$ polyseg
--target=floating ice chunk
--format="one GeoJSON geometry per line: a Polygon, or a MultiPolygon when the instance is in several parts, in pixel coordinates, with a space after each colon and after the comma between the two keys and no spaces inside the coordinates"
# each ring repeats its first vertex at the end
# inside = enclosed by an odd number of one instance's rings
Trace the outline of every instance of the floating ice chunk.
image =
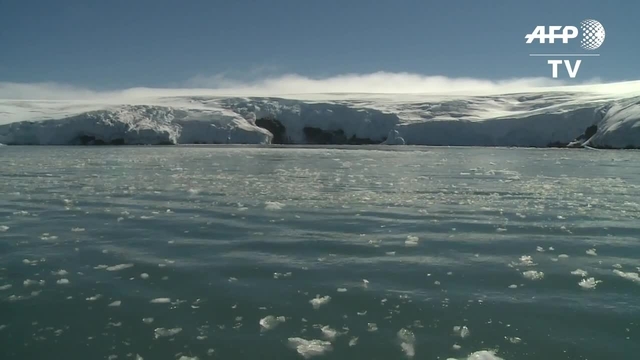
{"type": "Polygon", "coordinates": [[[470,336],[470,331],[467,326],[454,326],[453,331],[463,339],[469,336],[470,336]]]}
{"type": "Polygon", "coordinates": [[[415,356],[415,336],[413,332],[409,330],[403,328],[398,331],[397,336],[401,343],[401,347],[403,351],[407,357],[411,358],[415,356]]]}
{"type": "Polygon", "coordinates": [[[316,298],[310,300],[309,302],[313,307],[314,309],[318,309],[322,306],[328,304],[331,299],[331,297],[327,295],[328,296],[319,297],[321,296],[317,295],[316,298]]]}
{"type": "Polygon", "coordinates": [[[194,357],[190,357],[183,355],[177,360],[198,360],[200,359],[196,356],[194,357]]]}
{"type": "Polygon", "coordinates": [[[278,210],[282,209],[285,205],[285,204],[278,202],[274,202],[269,201],[265,202],[265,209],[268,210],[278,210]]]}
{"type": "Polygon", "coordinates": [[[338,292],[342,293],[347,292],[347,289],[345,288],[338,288],[337,291],[338,292]]]}
{"type": "Polygon", "coordinates": [[[512,262],[511,265],[515,267],[519,266],[528,267],[538,265],[534,263],[532,257],[527,255],[524,255],[519,258],[519,262],[512,262]]]}
{"type": "Polygon", "coordinates": [[[405,141],[403,137],[401,137],[399,132],[395,129],[391,129],[388,134],[386,140],[381,144],[390,145],[405,145],[405,141]]]}
{"type": "Polygon", "coordinates": [[[558,258],[569,258],[569,255],[565,254],[562,254],[558,255],[558,258]]]}
{"type": "Polygon", "coordinates": [[[368,327],[367,331],[372,332],[374,332],[378,330],[378,327],[376,323],[368,323],[367,326],[368,327]]]}
{"type": "Polygon", "coordinates": [[[321,340],[308,340],[301,338],[295,337],[288,339],[289,345],[305,358],[309,358],[315,356],[322,355],[327,352],[332,350],[332,346],[330,342],[321,340]]]}
{"type": "Polygon", "coordinates": [[[349,342],[349,346],[351,347],[356,346],[359,338],[357,337],[352,337],[349,342]]]}
{"type": "Polygon", "coordinates": [[[522,339],[518,337],[505,337],[508,341],[514,344],[518,344],[519,343],[523,340],[522,339]]]}
{"type": "Polygon", "coordinates": [[[150,317],[146,318],[143,318],[142,321],[146,324],[150,324],[154,322],[154,318],[150,317]]]}
{"type": "Polygon", "coordinates": [[[622,265],[620,264],[615,264],[613,265],[612,266],[612,267],[618,269],[622,269],[622,265]]]}
{"type": "Polygon", "coordinates": [[[9,226],[1,225],[0,226],[0,232],[5,232],[9,230],[10,228],[9,226]]]}
{"type": "Polygon", "coordinates": [[[596,279],[592,277],[587,279],[583,279],[577,284],[580,284],[578,285],[585,289],[595,289],[597,285],[597,284],[603,282],[600,280],[594,280],[596,279]]]}
{"type": "Polygon", "coordinates": [[[590,249],[586,251],[586,254],[589,255],[593,256],[597,256],[597,254],[596,249],[590,249]]]}
{"type": "Polygon", "coordinates": [[[111,307],[117,307],[121,306],[121,301],[117,300],[119,301],[114,301],[107,306],[111,307]]]}
{"type": "Polygon", "coordinates": [[[531,271],[526,271],[521,274],[526,278],[530,280],[541,280],[544,278],[544,274],[545,273],[534,270],[529,270],[531,271]]]}
{"type": "Polygon", "coordinates": [[[95,301],[101,298],[103,296],[100,294],[99,294],[86,298],[87,301],[95,301]]]}
{"type": "Polygon", "coordinates": [[[70,230],[73,232],[84,232],[85,230],[84,228],[76,227],[75,227],[70,230]]]}
{"type": "Polygon", "coordinates": [[[138,354],[136,354],[136,358],[134,359],[139,360],[144,360],[144,358],[138,354]]]}
{"type": "Polygon", "coordinates": [[[321,330],[325,339],[331,341],[335,340],[335,338],[340,334],[336,330],[327,325],[322,327],[321,330]]]}
{"type": "Polygon", "coordinates": [[[367,279],[363,279],[363,285],[365,288],[368,287],[369,281],[367,279]]]}
{"type": "Polygon", "coordinates": [[[510,285],[508,288],[513,289],[515,289],[519,287],[515,284],[510,285]]]}
{"type": "Polygon", "coordinates": [[[461,346],[457,344],[454,344],[452,347],[453,350],[460,350],[461,348],[461,346]]]}
{"type": "Polygon", "coordinates": [[[59,271],[51,272],[52,275],[60,276],[64,276],[68,274],[69,273],[65,270],[57,270],[59,271]]]}
{"type": "Polygon", "coordinates": [[[619,270],[613,270],[614,273],[619,276],[628,280],[638,283],[640,283],[640,276],[638,273],[628,272],[623,272],[619,270]]]}
{"type": "Polygon", "coordinates": [[[384,253],[389,256],[393,256],[397,253],[395,251],[392,251],[384,253]]]}
{"type": "Polygon", "coordinates": [[[32,286],[33,285],[37,285],[42,286],[46,283],[45,282],[44,280],[34,280],[26,279],[28,280],[24,280],[23,285],[26,287],[32,286]]]}
{"type": "Polygon", "coordinates": [[[119,265],[111,266],[106,268],[107,271],[119,271],[125,269],[130,268],[134,266],[133,264],[117,264],[119,265]]]}
{"type": "Polygon", "coordinates": [[[405,245],[408,246],[417,246],[418,244],[419,238],[416,236],[414,236],[408,235],[405,241],[405,245]]]}
{"type": "MultiPolygon", "coordinates": [[[[502,358],[498,357],[494,351],[487,350],[483,350],[481,351],[475,352],[469,355],[466,360],[505,360],[502,358]]],[[[457,360],[455,359],[449,358],[451,359],[446,359],[449,360],[457,360]]]]}
{"type": "Polygon", "coordinates": [[[171,299],[169,298],[155,298],[150,301],[150,303],[157,303],[155,304],[164,303],[170,303],[171,301],[171,299]]]}
{"type": "Polygon", "coordinates": [[[536,251],[541,252],[545,252],[545,249],[540,246],[537,246],[536,251]]]}
{"type": "Polygon", "coordinates": [[[213,356],[213,355],[215,352],[215,350],[211,348],[207,350],[207,355],[209,356],[213,356]]]}
{"type": "Polygon", "coordinates": [[[110,266],[106,265],[98,265],[94,267],[94,269],[99,270],[107,269],[110,266]]]}
{"type": "Polygon", "coordinates": [[[585,277],[588,275],[588,272],[584,270],[581,269],[577,269],[571,272],[572,276],[573,275],[585,277]]]}
{"type": "Polygon", "coordinates": [[[70,284],[70,281],[68,279],[64,278],[57,280],[57,282],[56,283],[60,285],[66,285],[70,284]]]}
{"type": "Polygon", "coordinates": [[[269,315],[259,321],[259,323],[261,327],[264,331],[267,331],[273,329],[279,325],[280,323],[284,323],[286,320],[284,316],[280,316],[276,317],[272,315],[269,315]]]}
{"type": "Polygon", "coordinates": [[[156,328],[154,331],[156,340],[157,339],[163,337],[168,337],[173,336],[181,332],[183,328],[173,328],[169,329],[163,328],[156,328]]]}
{"type": "Polygon", "coordinates": [[[149,278],[149,274],[145,273],[141,273],[143,274],[140,274],[140,278],[143,279],[147,279],[149,278]]]}

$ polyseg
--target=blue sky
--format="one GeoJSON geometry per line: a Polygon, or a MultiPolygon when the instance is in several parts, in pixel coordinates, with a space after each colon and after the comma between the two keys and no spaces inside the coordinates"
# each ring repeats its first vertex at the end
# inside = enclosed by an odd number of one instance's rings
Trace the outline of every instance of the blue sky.
{"type": "Polygon", "coordinates": [[[201,0],[167,1],[160,0],[100,1],[0,0],[0,82],[31,83],[51,82],[102,90],[144,87],[214,86],[221,77],[243,81],[286,74],[294,74],[314,78],[325,78],[348,73],[399,72],[454,78],[467,77],[494,80],[530,77],[549,77],[551,70],[545,59],[528,57],[530,52],[579,52],[578,40],[568,45],[526,45],[524,36],[538,25],[578,25],[582,19],[591,18],[599,20],[606,28],[606,40],[598,52],[601,57],[584,59],[579,72],[579,79],[601,78],[604,82],[640,79],[637,15],[640,11],[640,2],[631,0],[537,1],[453,1],[288,0],[258,1],[239,0],[229,1],[201,0]]]}

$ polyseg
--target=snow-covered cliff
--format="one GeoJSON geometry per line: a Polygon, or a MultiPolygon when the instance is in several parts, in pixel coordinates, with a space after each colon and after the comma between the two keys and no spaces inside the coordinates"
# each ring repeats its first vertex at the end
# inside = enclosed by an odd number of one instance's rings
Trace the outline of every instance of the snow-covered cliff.
{"type": "Polygon", "coordinates": [[[567,143],[582,135],[587,127],[597,125],[597,133],[582,144],[600,147],[640,147],[640,93],[608,93],[604,86],[596,85],[587,89],[548,89],[526,93],[495,95],[450,95],[446,96],[386,94],[325,94],[278,97],[163,96],[105,101],[54,101],[0,100],[0,144],[167,144],[218,143],[267,144],[274,138],[270,132],[256,125],[256,119],[267,118],[287,133],[283,136],[291,143],[309,143],[311,134],[333,141],[383,143],[391,133],[394,137],[385,143],[415,145],[536,146],[567,143]]]}

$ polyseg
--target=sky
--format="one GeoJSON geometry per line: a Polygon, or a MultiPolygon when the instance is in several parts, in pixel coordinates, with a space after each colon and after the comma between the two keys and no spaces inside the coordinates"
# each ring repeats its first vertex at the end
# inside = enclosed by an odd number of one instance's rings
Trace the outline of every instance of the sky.
{"type": "Polygon", "coordinates": [[[484,82],[526,82],[547,84],[554,81],[611,82],[640,79],[637,15],[640,11],[640,2],[628,0],[521,1],[497,0],[420,1],[406,0],[298,0],[248,1],[185,0],[181,1],[150,0],[104,1],[82,0],[0,0],[0,89],[31,84],[108,91],[139,87],[164,88],[221,88],[278,83],[276,90],[293,91],[309,88],[319,91],[351,91],[384,90],[386,85],[394,91],[446,88],[450,85],[463,87],[484,82]],[[562,67],[557,80],[551,80],[551,67],[546,58],[530,57],[529,53],[584,53],[577,39],[571,44],[527,44],[524,36],[538,25],[579,25],[583,19],[597,19],[607,30],[604,44],[594,52],[601,56],[584,58],[575,80],[570,80],[562,67]]]}

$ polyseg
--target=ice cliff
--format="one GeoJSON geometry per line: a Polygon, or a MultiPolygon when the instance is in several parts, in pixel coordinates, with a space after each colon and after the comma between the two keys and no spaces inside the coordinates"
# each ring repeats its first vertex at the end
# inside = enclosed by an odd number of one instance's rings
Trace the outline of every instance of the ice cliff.
{"type": "Polygon", "coordinates": [[[609,93],[596,85],[593,89],[574,91],[570,89],[537,91],[526,93],[494,95],[439,96],[412,94],[327,94],[273,97],[174,96],[104,101],[66,101],[0,100],[0,143],[11,145],[132,144],[266,144],[270,143],[319,144],[339,143],[352,144],[495,146],[531,146],[538,147],[567,144],[617,148],[640,147],[640,93],[609,93]],[[582,137],[586,129],[595,125],[597,131],[587,139],[582,137]]]}

